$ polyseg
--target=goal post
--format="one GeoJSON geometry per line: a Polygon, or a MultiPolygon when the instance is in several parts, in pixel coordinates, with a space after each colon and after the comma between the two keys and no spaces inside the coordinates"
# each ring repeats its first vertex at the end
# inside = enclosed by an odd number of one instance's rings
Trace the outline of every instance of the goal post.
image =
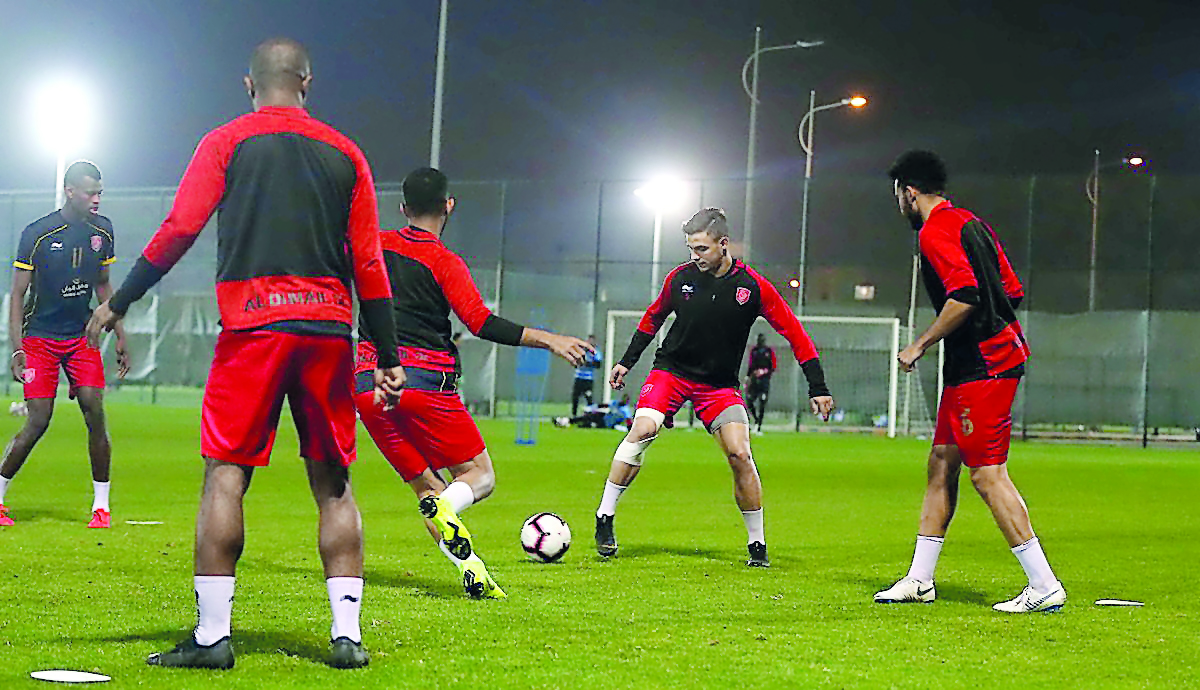
{"type": "MultiPolygon", "coordinates": [[[[899,369],[895,355],[900,350],[901,320],[893,317],[807,316],[799,317],[821,353],[822,364],[838,406],[831,424],[836,428],[880,431],[894,438],[898,430],[899,389],[899,369]]],[[[787,429],[809,415],[806,384],[799,366],[791,356],[790,345],[761,318],[751,331],[751,343],[759,332],[766,336],[767,344],[775,349],[780,366],[772,382],[772,398],[768,406],[768,414],[784,418],[787,429]]],[[[643,315],[642,311],[612,310],[607,312],[604,349],[605,372],[610,371],[623,351],[643,315]]],[[[653,352],[648,351],[643,357],[639,368],[627,377],[626,392],[634,399],[651,367],[653,352]]],[[[657,339],[661,342],[673,321],[673,314],[661,328],[657,339]]],[[[918,403],[909,406],[918,414],[924,415],[925,405],[918,403]]],[[[606,385],[603,394],[605,402],[611,401],[614,392],[606,385]]],[[[743,376],[744,358],[739,363],[738,377],[743,376]]]]}

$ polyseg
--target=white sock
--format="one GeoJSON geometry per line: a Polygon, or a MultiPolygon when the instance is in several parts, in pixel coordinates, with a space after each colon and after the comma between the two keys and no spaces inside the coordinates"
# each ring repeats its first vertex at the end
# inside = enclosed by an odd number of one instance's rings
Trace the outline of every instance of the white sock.
{"type": "Polygon", "coordinates": [[[1011,549],[1019,561],[1027,576],[1031,587],[1036,591],[1045,592],[1049,590],[1057,583],[1057,579],[1052,570],[1044,554],[1037,536],[1026,542],[1011,549]]]}
{"type": "Polygon", "coordinates": [[[617,504],[622,494],[629,487],[619,485],[607,480],[606,480],[601,502],[597,510],[597,516],[610,516],[615,515],[617,504]]]}
{"type": "Polygon", "coordinates": [[[0,504],[1,506],[4,502],[5,495],[9,484],[11,482],[11,478],[6,478],[0,475],[0,504]]]}
{"type": "Polygon", "coordinates": [[[92,507],[93,512],[99,509],[109,511],[109,499],[111,482],[99,482],[93,481],[94,493],[94,499],[92,507]]]}
{"type": "Polygon", "coordinates": [[[444,541],[439,541],[438,545],[440,549],[449,560],[454,565],[461,571],[463,561],[459,559],[450,552],[444,541]]]}
{"type": "Polygon", "coordinates": [[[751,511],[741,511],[748,535],[748,544],[756,542],[765,544],[765,537],[763,508],[751,511]]]}
{"type": "Polygon", "coordinates": [[[944,537],[939,537],[918,535],[913,557],[908,576],[923,582],[933,582],[935,569],[944,541],[944,537]]]}
{"type": "Polygon", "coordinates": [[[441,492],[440,496],[450,503],[452,509],[456,513],[462,512],[474,504],[475,500],[473,490],[467,482],[459,481],[455,481],[449,485],[446,489],[441,492]]]}
{"type": "Polygon", "coordinates": [[[334,577],[326,579],[333,619],[330,640],[346,637],[356,643],[361,643],[360,616],[363,587],[363,577],[334,577]]]}
{"type": "Polygon", "coordinates": [[[231,635],[231,619],[235,580],[234,576],[194,576],[194,583],[198,612],[198,623],[193,634],[198,645],[209,646],[231,635]]]}

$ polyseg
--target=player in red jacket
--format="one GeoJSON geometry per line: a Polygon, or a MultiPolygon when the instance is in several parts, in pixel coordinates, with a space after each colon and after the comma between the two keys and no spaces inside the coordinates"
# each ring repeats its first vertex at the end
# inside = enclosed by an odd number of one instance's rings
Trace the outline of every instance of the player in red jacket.
{"type": "Polygon", "coordinates": [[[967,466],[972,484],[988,507],[1028,578],[1028,586],[1014,599],[994,605],[997,611],[1016,613],[1059,610],[1067,600],[1065,590],[1054,574],[1033,531],[1025,502],[1008,475],[1007,464],[1012,420],[1011,407],[1030,352],[1015,312],[1024,292],[995,233],[970,211],[956,207],[946,198],[947,174],[943,161],[928,150],[903,153],[889,171],[900,212],[918,232],[923,280],[938,316],[932,325],[897,356],[901,368],[910,372],[929,347],[942,340],[945,350],[944,383],[927,470],[927,484],[913,559],[908,575],[874,596],[877,603],[930,602],[935,600],[934,570],[957,503],[957,489],[962,466],[967,466]]]}
{"type": "Polygon", "coordinates": [[[361,419],[381,453],[418,496],[420,512],[431,522],[431,532],[444,553],[458,568],[467,594],[474,598],[503,598],[506,594],[497,586],[476,552],[470,533],[458,514],[490,495],[496,482],[491,459],[478,428],[455,389],[462,371],[449,317],[452,310],[475,336],[504,345],[549,349],[576,367],[594,353],[589,342],[516,324],[492,312],[485,305],[463,259],[442,244],[441,237],[455,204],[445,174],[433,168],[421,168],[407,175],[402,185],[407,228],[380,233],[384,259],[390,279],[399,358],[407,373],[406,385],[394,408],[387,411],[374,404],[372,375],[380,355],[374,324],[361,323],[356,370],[356,402],[361,419]],[[445,469],[453,479],[448,485],[436,473],[445,469]]]}
{"type": "Polygon", "coordinates": [[[203,401],[201,451],[207,468],[197,523],[194,569],[199,621],[188,641],[146,660],[152,665],[215,668],[233,667],[230,628],[235,569],[244,544],[243,500],[255,468],[267,465],[285,397],[300,438],[300,449],[320,516],[319,543],[333,619],[330,664],[341,669],[365,666],[370,659],[362,645],[359,620],[362,592],[363,555],[361,519],[351,490],[348,467],[355,459],[355,414],[352,389],[351,286],[356,290],[363,318],[383,336],[379,361],[371,376],[380,402],[398,393],[405,377],[396,355],[390,289],[380,249],[376,200],[370,167],[360,149],[337,130],[312,118],[303,106],[313,77],[306,49],[294,40],[272,38],[256,48],[245,83],[255,110],[209,132],[199,144],[181,182],[171,211],[116,294],[96,310],[88,327],[90,339],[111,326],[184,255],[218,207],[216,296],[222,324],[203,401]]]}

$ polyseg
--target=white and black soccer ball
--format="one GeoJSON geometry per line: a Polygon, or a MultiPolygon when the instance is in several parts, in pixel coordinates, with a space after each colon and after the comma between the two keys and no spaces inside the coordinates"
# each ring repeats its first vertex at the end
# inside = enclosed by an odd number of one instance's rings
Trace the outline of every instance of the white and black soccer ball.
{"type": "Polygon", "coordinates": [[[531,559],[545,563],[558,561],[568,551],[571,541],[571,531],[566,521],[552,512],[542,512],[532,516],[525,521],[521,530],[521,538],[522,548],[531,559]]]}

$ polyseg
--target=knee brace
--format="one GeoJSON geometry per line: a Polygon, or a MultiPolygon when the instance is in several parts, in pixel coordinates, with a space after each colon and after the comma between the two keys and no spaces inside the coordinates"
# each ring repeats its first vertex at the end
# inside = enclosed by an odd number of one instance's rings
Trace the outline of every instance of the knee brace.
{"type": "Polygon", "coordinates": [[[614,455],[614,459],[639,468],[642,464],[642,457],[651,443],[656,439],[657,435],[655,435],[637,442],[621,441],[614,455]]]}
{"type": "Polygon", "coordinates": [[[654,434],[638,442],[621,441],[614,455],[614,459],[630,465],[640,467],[642,463],[642,458],[646,450],[657,437],[657,429],[661,427],[665,415],[659,411],[647,408],[639,408],[635,413],[635,417],[646,417],[655,423],[656,430],[654,434]]]}

